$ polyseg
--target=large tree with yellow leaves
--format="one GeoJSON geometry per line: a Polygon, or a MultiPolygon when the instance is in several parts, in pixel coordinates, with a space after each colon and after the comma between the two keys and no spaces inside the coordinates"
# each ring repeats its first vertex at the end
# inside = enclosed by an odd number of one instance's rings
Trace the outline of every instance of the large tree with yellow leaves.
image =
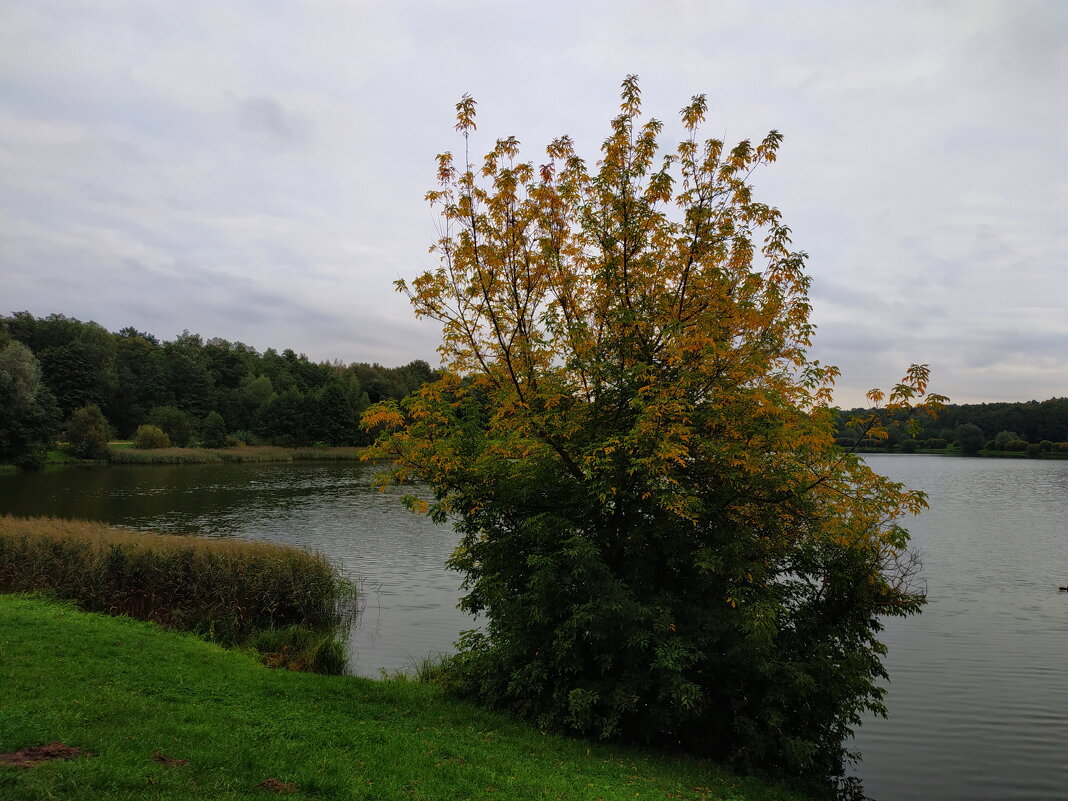
{"type": "MultiPolygon", "coordinates": [[[[639,84],[632,75],[623,83],[621,108],[592,172],[566,136],[551,142],[543,164],[521,160],[516,138],[500,139],[479,166],[443,153],[429,201],[440,211],[439,267],[400,285],[419,315],[442,323],[444,376],[404,401],[373,406],[363,422],[379,436],[371,455],[393,459],[385,480],[428,482],[436,500],[425,509],[463,534],[450,565],[467,576],[462,607],[485,616],[482,630],[466,635],[447,671],[458,688],[550,727],[617,739],[675,745],[743,767],[821,782],[842,773],[844,738],[865,712],[882,710],[880,616],[912,614],[920,608],[899,517],[923,508],[924,497],[872,473],[858,458],[835,445],[829,394],[838,370],[807,358],[812,333],[804,252],[794,251],[778,210],[755,199],[749,179],[756,168],[774,161],[782,137],[774,131],[757,145],[698,138],[707,103],[698,95],[680,113],[686,135],[671,154],[660,156],[661,122],[641,117],[639,84]]],[[[927,368],[915,365],[887,399],[895,410],[915,406],[925,394],[927,368]]],[[[475,102],[467,96],[458,105],[458,128],[467,149],[475,129],[475,102]]]]}

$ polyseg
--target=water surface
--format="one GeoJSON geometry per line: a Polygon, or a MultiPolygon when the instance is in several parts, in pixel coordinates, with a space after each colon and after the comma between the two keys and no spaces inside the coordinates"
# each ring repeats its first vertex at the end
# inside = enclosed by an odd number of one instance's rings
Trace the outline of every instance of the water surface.
{"type": "Polygon", "coordinates": [[[882,801],[930,800],[1057,801],[1068,799],[1068,594],[1057,590],[1068,583],[1068,462],[873,454],[864,458],[876,471],[928,493],[930,509],[909,525],[915,547],[922,553],[929,600],[921,616],[889,620],[883,638],[890,651],[885,662],[891,677],[887,699],[890,718],[867,721],[854,740],[865,758],[858,770],[870,795],[882,801]]]}

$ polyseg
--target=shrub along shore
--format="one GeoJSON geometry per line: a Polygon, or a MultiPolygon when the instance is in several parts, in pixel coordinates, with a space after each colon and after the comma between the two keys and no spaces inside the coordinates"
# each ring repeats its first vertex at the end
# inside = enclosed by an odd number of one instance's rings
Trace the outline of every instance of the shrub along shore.
{"type": "Polygon", "coordinates": [[[671,798],[686,801],[799,801],[803,797],[777,786],[733,775],[713,763],[543,734],[530,725],[447,698],[432,686],[402,679],[380,680],[268,670],[244,653],[140,621],[89,614],[57,602],[7,594],[0,601],[0,754],[57,741],[90,751],[92,755],[25,768],[0,766],[0,797],[26,799],[64,798],[73,801],[165,798],[169,800],[271,798],[273,790],[295,799],[539,799],[630,801],[671,798]]]}
{"type": "Polygon", "coordinates": [[[0,592],[40,592],[75,603],[84,610],[129,616],[197,634],[221,644],[258,647],[273,664],[340,674],[346,661],[343,640],[355,609],[355,590],[324,557],[291,547],[237,540],[168,535],[123,530],[100,523],[49,518],[20,518],[0,516],[0,592]]]}

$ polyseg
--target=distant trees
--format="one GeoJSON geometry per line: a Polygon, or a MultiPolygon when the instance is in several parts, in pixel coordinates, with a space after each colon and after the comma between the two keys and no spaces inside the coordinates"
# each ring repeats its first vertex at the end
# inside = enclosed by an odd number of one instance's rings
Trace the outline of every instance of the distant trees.
{"type": "Polygon", "coordinates": [[[25,468],[39,468],[43,463],[47,452],[55,442],[60,414],[54,397],[43,381],[40,366],[30,349],[19,341],[13,341],[0,349],[0,463],[9,463],[25,468]]]}
{"type": "MultiPolygon", "coordinates": [[[[945,448],[948,440],[956,440],[961,426],[973,425],[985,432],[998,432],[980,447],[992,450],[1011,452],[1023,452],[1029,443],[1052,442],[1068,442],[1068,398],[1052,398],[1047,400],[1009,403],[946,405],[936,417],[919,418],[919,429],[914,433],[918,448],[927,449],[945,448]]],[[[858,421],[866,419],[872,414],[883,415],[877,410],[854,409],[847,411],[839,411],[836,419],[838,442],[844,446],[857,444],[858,421]]],[[[910,434],[895,428],[891,421],[883,419],[889,435],[887,440],[880,443],[860,442],[861,449],[892,447],[899,449],[910,434]]],[[[1051,452],[1059,452],[1057,448],[1051,447],[1051,452]]]]}
{"type": "Polygon", "coordinates": [[[956,432],[956,440],[962,452],[966,455],[977,455],[979,451],[983,448],[986,442],[986,438],[983,432],[978,426],[969,423],[958,426],[956,432]]]}
{"type": "Polygon", "coordinates": [[[163,406],[152,409],[147,418],[148,423],[160,429],[167,434],[172,444],[178,447],[187,447],[193,435],[193,427],[189,415],[174,406],[163,406]]]}
{"type": "Polygon", "coordinates": [[[222,417],[218,412],[213,410],[208,413],[201,425],[200,436],[201,445],[206,448],[221,448],[226,447],[226,441],[227,433],[225,423],[222,417]]]}
{"type": "Polygon", "coordinates": [[[119,437],[133,437],[141,425],[150,424],[167,433],[173,445],[223,443],[234,434],[243,441],[293,445],[366,445],[370,439],[357,425],[360,414],[373,401],[402,398],[437,375],[425,361],[417,360],[397,368],[365,363],[316,363],[291,349],[258,351],[244,344],[184,331],[170,342],[129,326],[113,334],[98,324],[56,314],[40,318],[24,311],[0,318],[0,349],[17,344],[19,357],[7,356],[20,364],[32,358],[37,387],[43,394],[32,404],[9,402],[13,384],[0,389],[0,438],[0,462],[13,463],[24,452],[26,465],[41,461],[54,439],[59,422],[85,406],[95,405],[119,437]]]}
{"type": "Polygon", "coordinates": [[[94,404],[77,409],[72,415],[67,427],[67,442],[73,454],[86,459],[99,459],[106,458],[110,433],[110,428],[99,407],[94,404]]]}

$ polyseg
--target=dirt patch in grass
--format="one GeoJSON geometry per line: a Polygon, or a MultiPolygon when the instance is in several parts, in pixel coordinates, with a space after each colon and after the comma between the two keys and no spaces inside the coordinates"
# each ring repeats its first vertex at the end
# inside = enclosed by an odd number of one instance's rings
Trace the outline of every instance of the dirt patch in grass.
{"type": "Polygon", "coordinates": [[[284,782],[275,778],[268,778],[258,784],[263,789],[278,793],[294,793],[298,791],[297,785],[291,782],[284,782]]]}
{"type": "Polygon", "coordinates": [[[158,750],[152,755],[152,760],[169,767],[180,767],[188,764],[188,759],[173,758],[167,757],[158,750]]]}
{"type": "Polygon", "coordinates": [[[38,746],[30,746],[11,753],[0,753],[0,763],[17,767],[30,767],[48,761],[71,759],[82,756],[93,756],[92,752],[75,746],[70,746],[57,741],[49,744],[38,746]]]}

